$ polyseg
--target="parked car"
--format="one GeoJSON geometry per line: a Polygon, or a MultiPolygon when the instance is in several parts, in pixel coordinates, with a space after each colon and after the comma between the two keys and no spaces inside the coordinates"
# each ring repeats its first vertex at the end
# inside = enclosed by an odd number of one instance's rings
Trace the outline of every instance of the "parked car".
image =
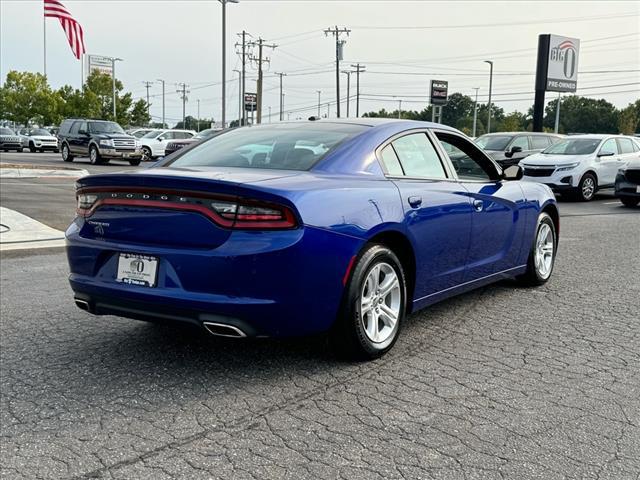
{"type": "Polygon", "coordinates": [[[22,152],[22,143],[20,135],[15,132],[11,129],[6,127],[0,127],[0,149],[7,153],[10,150],[14,150],[17,152],[22,152]]]}
{"type": "Polygon", "coordinates": [[[51,134],[48,130],[41,128],[33,128],[22,133],[22,147],[27,148],[32,152],[38,151],[43,152],[48,150],[58,152],[59,150],[57,137],[51,134]]]}
{"type": "Polygon", "coordinates": [[[72,162],[75,157],[83,157],[88,156],[92,164],[105,163],[112,159],[125,160],[134,166],[139,164],[142,158],[141,141],[126,133],[117,123],[109,121],[85,119],[67,119],[61,124],[58,136],[59,144],[64,162],[72,162]]]}
{"type": "Polygon", "coordinates": [[[154,159],[165,155],[165,148],[168,141],[183,139],[191,139],[197,132],[190,130],[186,130],[166,129],[164,130],[154,130],[148,133],[141,138],[143,154],[143,158],[145,161],[154,159]]]}
{"type": "Polygon", "coordinates": [[[640,159],[630,161],[627,165],[620,168],[617,173],[615,183],[615,194],[626,207],[636,207],[640,202],[640,159]]]}
{"type": "Polygon", "coordinates": [[[524,180],[536,181],[548,185],[554,192],[571,194],[583,201],[590,201],[599,189],[613,187],[618,170],[634,159],[640,158],[640,147],[632,137],[611,135],[576,135],[567,138],[549,147],[542,152],[528,157],[520,163],[524,170],[524,180]]]}
{"type": "Polygon", "coordinates": [[[553,134],[529,132],[502,132],[486,134],[479,137],[474,141],[482,148],[496,161],[504,168],[513,165],[517,165],[519,161],[531,155],[542,151],[551,145],[560,141],[563,137],[553,134]]]}
{"type": "Polygon", "coordinates": [[[552,275],[558,240],[559,218],[555,198],[548,186],[519,180],[522,170],[516,165],[504,171],[461,132],[444,125],[414,121],[360,118],[356,121],[342,120],[266,124],[228,130],[177,155],[163,159],[150,168],[131,173],[92,175],[77,180],[78,216],[66,232],[71,285],[77,306],[91,313],[198,325],[213,334],[232,337],[302,335],[328,331],[337,350],[361,358],[380,357],[394,345],[405,315],[456,294],[512,276],[529,285],[543,285],[552,275]],[[469,166],[466,171],[457,171],[446,150],[466,154],[469,166]],[[270,147],[249,159],[243,154],[255,145],[270,147]]]}
{"type": "Polygon", "coordinates": [[[148,128],[135,128],[137,129],[132,129],[126,132],[129,134],[137,138],[141,138],[148,133],[156,129],[148,128]]]}
{"type": "Polygon", "coordinates": [[[186,146],[202,141],[209,138],[222,131],[221,129],[207,129],[197,133],[193,137],[185,139],[178,139],[170,141],[166,144],[164,155],[166,156],[179,150],[186,146]]]}

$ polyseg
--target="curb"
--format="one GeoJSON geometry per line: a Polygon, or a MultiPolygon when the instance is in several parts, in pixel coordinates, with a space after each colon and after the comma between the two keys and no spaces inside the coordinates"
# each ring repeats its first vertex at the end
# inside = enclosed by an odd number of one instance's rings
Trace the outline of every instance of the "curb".
{"type": "Polygon", "coordinates": [[[54,229],[18,212],[4,207],[0,207],[0,251],[42,248],[61,247],[65,246],[65,241],[64,232],[54,229]]]}
{"type": "Polygon", "coordinates": [[[77,169],[73,170],[69,169],[50,169],[28,168],[0,168],[0,178],[27,178],[50,177],[70,177],[77,178],[89,175],[89,171],[82,169],[77,169]]]}

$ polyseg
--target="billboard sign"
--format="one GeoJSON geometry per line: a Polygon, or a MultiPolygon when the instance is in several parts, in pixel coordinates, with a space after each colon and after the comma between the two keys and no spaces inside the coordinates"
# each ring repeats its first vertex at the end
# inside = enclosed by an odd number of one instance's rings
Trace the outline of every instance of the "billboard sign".
{"type": "Polygon", "coordinates": [[[444,105],[447,103],[448,91],[448,82],[439,80],[431,80],[430,97],[430,103],[433,105],[444,105]]]}
{"type": "Polygon", "coordinates": [[[549,35],[549,46],[547,64],[546,90],[558,92],[575,92],[577,88],[578,61],[580,40],[556,35],[549,35]]]}
{"type": "Polygon", "coordinates": [[[256,111],[257,107],[257,94],[255,93],[245,93],[244,98],[244,105],[245,111],[256,111]]]}
{"type": "Polygon", "coordinates": [[[107,57],[95,55],[88,55],[88,73],[91,74],[95,70],[105,74],[112,75],[112,61],[110,57],[107,57]]]}

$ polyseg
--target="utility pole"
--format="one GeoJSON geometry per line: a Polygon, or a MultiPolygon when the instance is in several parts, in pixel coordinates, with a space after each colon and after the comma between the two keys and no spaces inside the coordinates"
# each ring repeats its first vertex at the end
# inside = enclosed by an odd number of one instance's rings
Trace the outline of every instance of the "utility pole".
{"type": "Polygon", "coordinates": [[[326,118],[329,118],[330,116],[330,103],[327,103],[327,113],[326,118]]]}
{"type": "Polygon", "coordinates": [[[200,130],[199,126],[200,118],[200,99],[197,99],[197,132],[201,131],[200,130]]]}
{"type": "Polygon", "coordinates": [[[345,33],[348,37],[351,31],[352,30],[345,28],[340,28],[337,26],[323,30],[326,37],[330,34],[334,36],[336,44],[336,52],[335,50],[336,58],[336,98],[337,104],[336,106],[337,118],[340,118],[340,61],[343,56],[343,47],[346,42],[345,40],[340,40],[340,35],[345,33]]]}
{"type": "Polygon", "coordinates": [[[360,73],[363,73],[365,70],[365,66],[360,64],[360,63],[355,64],[357,65],[350,65],[357,70],[355,70],[356,76],[356,117],[359,117],[359,110],[360,90],[360,83],[359,79],[360,77],[360,73]]]}
{"type": "Polygon", "coordinates": [[[162,127],[164,130],[165,126],[165,81],[161,79],[156,80],[162,84],[162,127]]]}
{"type": "Polygon", "coordinates": [[[479,87],[474,87],[475,93],[474,111],[473,122],[472,137],[476,137],[477,116],[477,111],[478,93],[479,87]]]}
{"type": "Polygon", "coordinates": [[[319,120],[321,114],[321,112],[320,114],[321,104],[321,90],[317,90],[318,96],[318,107],[317,116],[319,120]]]}
{"type": "Polygon", "coordinates": [[[242,74],[241,70],[236,69],[232,70],[237,73],[238,73],[238,77],[239,83],[238,87],[239,89],[239,93],[238,114],[238,126],[242,126],[242,108],[243,104],[242,83],[242,74]]]}
{"type": "Polygon", "coordinates": [[[258,124],[260,124],[262,119],[262,103],[263,81],[263,69],[262,67],[263,63],[269,63],[271,59],[263,57],[263,48],[267,48],[276,49],[276,44],[265,44],[263,39],[259,38],[257,42],[250,42],[249,45],[258,47],[258,58],[252,55],[250,59],[257,62],[258,68],[257,93],[257,111],[256,115],[258,124]]]}
{"type": "Polygon", "coordinates": [[[147,112],[147,116],[150,120],[150,113],[149,93],[149,89],[153,82],[147,81],[143,81],[143,83],[146,89],[146,94],[147,112]]]}
{"type": "Polygon", "coordinates": [[[491,105],[492,88],[493,66],[493,61],[485,60],[484,62],[489,64],[490,66],[489,90],[488,105],[488,111],[487,132],[485,133],[490,133],[491,117],[491,111],[492,103],[491,105]]]}
{"type": "Polygon", "coordinates": [[[186,112],[186,108],[187,94],[191,92],[187,90],[188,85],[183,82],[183,83],[176,84],[182,88],[176,90],[176,92],[181,94],[181,97],[183,105],[183,113],[182,118],[183,128],[186,128],[185,121],[186,117],[185,112],[186,112]]]}
{"type": "Polygon", "coordinates": [[[348,70],[344,71],[341,72],[347,75],[347,82],[346,111],[346,117],[349,118],[350,114],[350,74],[354,72],[348,70]]]}
{"type": "Polygon", "coordinates": [[[247,45],[246,38],[249,33],[243,30],[241,34],[237,34],[243,39],[240,44],[236,43],[235,47],[241,47],[241,51],[237,52],[241,57],[242,66],[241,73],[242,78],[241,83],[241,93],[242,115],[240,121],[240,126],[247,125],[247,114],[244,108],[244,99],[246,91],[246,73],[247,45]]]}
{"type": "MultiPolygon", "coordinates": [[[[286,76],[286,73],[274,73],[279,76],[280,96],[280,107],[279,120],[282,121],[283,119],[283,76],[286,76]]],[[[271,119],[268,120],[271,121],[271,119]]]]}
{"type": "Polygon", "coordinates": [[[398,119],[401,119],[402,105],[402,100],[400,99],[397,101],[399,102],[398,115],[398,119]]]}

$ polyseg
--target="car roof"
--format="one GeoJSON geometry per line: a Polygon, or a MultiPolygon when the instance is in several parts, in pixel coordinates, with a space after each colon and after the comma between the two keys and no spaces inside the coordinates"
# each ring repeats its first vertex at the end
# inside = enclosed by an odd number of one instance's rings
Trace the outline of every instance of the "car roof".
{"type": "Polygon", "coordinates": [[[562,134],[558,134],[550,132],[536,132],[520,131],[515,132],[496,132],[488,133],[481,136],[498,136],[519,135],[523,135],[544,136],[562,136],[562,134]]]}
{"type": "Polygon", "coordinates": [[[566,138],[567,140],[574,139],[604,139],[610,137],[614,137],[619,136],[621,135],[609,134],[578,134],[576,135],[571,135],[566,138]]]}

